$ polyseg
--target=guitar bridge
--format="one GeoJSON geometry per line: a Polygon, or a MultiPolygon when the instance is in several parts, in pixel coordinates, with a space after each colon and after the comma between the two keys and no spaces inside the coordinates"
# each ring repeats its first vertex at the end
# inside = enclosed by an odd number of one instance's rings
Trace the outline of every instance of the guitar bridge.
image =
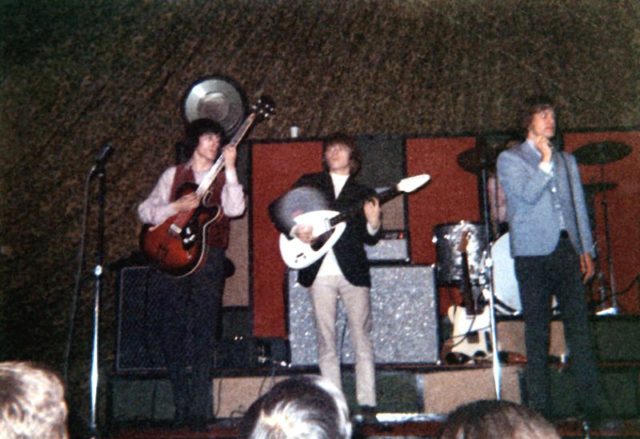
{"type": "Polygon", "coordinates": [[[178,236],[182,234],[182,228],[181,228],[177,225],[174,223],[170,225],[169,229],[170,233],[174,234],[174,235],[178,236]]]}

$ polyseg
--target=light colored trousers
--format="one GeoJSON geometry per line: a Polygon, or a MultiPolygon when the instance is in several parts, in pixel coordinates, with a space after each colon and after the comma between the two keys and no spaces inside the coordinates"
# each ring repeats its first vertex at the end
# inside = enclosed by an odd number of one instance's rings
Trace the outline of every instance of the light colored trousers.
{"type": "Polygon", "coordinates": [[[337,307],[337,300],[342,300],[347,316],[347,321],[352,345],[355,352],[356,396],[359,405],[376,406],[375,375],[375,367],[373,346],[370,336],[372,324],[369,288],[353,286],[343,276],[321,276],[316,278],[309,291],[313,305],[317,332],[319,366],[322,375],[327,378],[342,390],[340,363],[340,354],[337,349],[336,325],[337,307]]]}

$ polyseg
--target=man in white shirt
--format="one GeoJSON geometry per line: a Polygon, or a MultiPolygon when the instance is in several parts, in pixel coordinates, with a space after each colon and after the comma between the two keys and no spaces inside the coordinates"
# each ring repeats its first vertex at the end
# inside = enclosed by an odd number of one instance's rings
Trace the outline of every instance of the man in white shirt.
{"type": "Polygon", "coordinates": [[[206,233],[203,238],[206,251],[205,259],[195,271],[185,277],[179,277],[163,274],[157,293],[158,312],[153,317],[155,321],[154,327],[160,339],[173,390],[176,426],[188,425],[192,430],[204,430],[208,420],[213,418],[211,391],[211,367],[215,350],[215,333],[218,323],[225,278],[225,250],[228,246],[230,218],[242,215],[245,209],[245,199],[242,185],[238,181],[236,166],[237,153],[234,144],[221,148],[225,138],[224,130],[218,123],[208,119],[197,119],[186,127],[186,145],[193,148],[191,158],[185,163],[170,167],[163,173],[149,196],[138,208],[139,219],[144,223],[154,225],[161,224],[179,213],[192,212],[200,207],[206,198],[206,206],[217,205],[221,210],[220,215],[206,227],[206,233]],[[200,183],[221,154],[224,158],[224,172],[218,174],[204,197],[189,188],[200,183]]]}

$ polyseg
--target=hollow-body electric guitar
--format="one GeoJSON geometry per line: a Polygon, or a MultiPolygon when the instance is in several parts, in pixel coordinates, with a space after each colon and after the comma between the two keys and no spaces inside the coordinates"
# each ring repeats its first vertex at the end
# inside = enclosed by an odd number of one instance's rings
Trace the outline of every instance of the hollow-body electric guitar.
{"type": "MultiPolygon", "coordinates": [[[[313,241],[308,244],[296,238],[292,238],[284,234],[280,234],[279,243],[281,256],[286,265],[293,269],[302,269],[314,263],[326,254],[340,238],[346,227],[345,221],[352,215],[358,212],[363,208],[361,202],[342,212],[330,210],[316,210],[303,213],[293,218],[295,223],[313,226],[313,241]]],[[[395,186],[376,195],[381,204],[402,193],[411,193],[427,183],[430,179],[429,174],[422,174],[403,179],[395,186]]],[[[285,194],[284,198],[290,194],[285,194]]],[[[291,193],[297,190],[293,189],[291,193]]]]}
{"type": "MultiPolygon", "coordinates": [[[[195,192],[201,202],[198,207],[189,211],[181,212],[170,217],[160,224],[156,226],[145,224],[140,235],[140,246],[143,253],[150,262],[161,270],[178,277],[186,276],[196,271],[202,264],[206,258],[206,248],[205,241],[207,228],[223,216],[222,207],[209,202],[212,185],[219,173],[224,167],[224,157],[221,153],[199,185],[189,182],[178,189],[178,198],[188,193],[195,192]]],[[[275,110],[275,105],[269,97],[263,96],[252,108],[251,112],[226,147],[236,147],[253,125],[271,116],[275,110]]]]}

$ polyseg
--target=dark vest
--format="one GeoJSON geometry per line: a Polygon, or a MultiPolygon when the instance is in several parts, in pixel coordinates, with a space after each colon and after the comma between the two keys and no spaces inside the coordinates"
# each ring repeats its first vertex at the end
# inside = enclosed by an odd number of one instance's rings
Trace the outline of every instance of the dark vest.
{"type": "MultiPolygon", "coordinates": [[[[218,219],[210,224],[207,228],[206,242],[208,246],[222,248],[226,249],[229,241],[230,220],[226,215],[222,214],[218,219]]],[[[181,187],[186,183],[195,183],[195,179],[191,167],[184,164],[177,166],[171,190],[171,196],[170,201],[175,201],[178,197],[181,187]]],[[[221,172],[216,178],[210,189],[210,194],[207,199],[207,205],[215,204],[222,210],[221,199],[221,193],[226,180],[224,172],[221,172]]]]}

